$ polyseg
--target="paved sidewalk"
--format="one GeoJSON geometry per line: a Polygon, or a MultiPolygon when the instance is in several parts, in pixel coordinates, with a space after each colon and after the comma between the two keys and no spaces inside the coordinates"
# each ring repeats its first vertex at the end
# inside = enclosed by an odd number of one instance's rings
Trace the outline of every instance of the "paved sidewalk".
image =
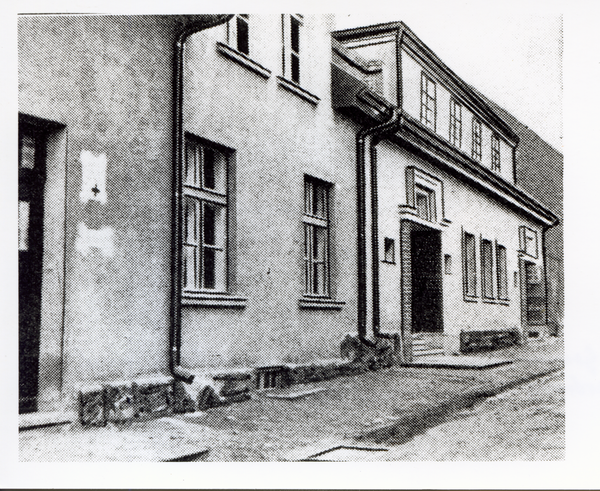
{"type": "Polygon", "coordinates": [[[355,446],[374,448],[383,443],[393,444],[407,441],[425,428],[439,423],[450,413],[471,405],[481,399],[563,368],[562,339],[552,339],[543,343],[533,342],[524,347],[516,347],[483,354],[488,357],[509,358],[513,363],[491,368],[472,369],[396,367],[312,384],[293,386],[287,390],[258,394],[248,401],[206,411],[172,416],[150,421],[100,428],[82,429],[76,424],[20,432],[20,461],[140,461],[195,460],[220,461],[273,461],[302,460],[336,446],[355,446]]]}

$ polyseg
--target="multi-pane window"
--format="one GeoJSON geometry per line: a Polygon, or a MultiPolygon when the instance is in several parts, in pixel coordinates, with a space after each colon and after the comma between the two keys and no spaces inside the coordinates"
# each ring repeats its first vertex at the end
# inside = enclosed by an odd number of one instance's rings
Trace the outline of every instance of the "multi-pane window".
{"type": "Polygon", "coordinates": [[[463,259],[464,281],[464,291],[466,296],[474,297],[477,295],[476,288],[477,283],[476,258],[476,243],[475,236],[468,233],[464,233],[463,240],[463,259]]]}
{"type": "Polygon", "coordinates": [[[304,233],[305,295],[329,296],[329,196],[330,184],[306,176],[304,186],[304,213],[303,217],[304,233]]]}
{"type": "Polygon", "coordinates": [[[500,143],[499,138],[497,134],[492,134],[491,139],[491,168],[496,171],[500,171],[500,143]]]}
{"type": "Polygon", "coordinates": [[[290,17],[290,62],[291,80],[296,83],[300,83],[300,34],[301,22],[299,18],[293,15],[290,17]]]}
{"type": "Polygon", "coordinates": [[[492,242],[485,239],[481,241],[481,264],[482,286],[482,296],[487,299],[494,299],[493,278],[493,253],[492,242]]]}
{"type": "Polygon", "coordinates": [[[525,226],[520,226],[519,233],[520,251],[530,256],[534,257],[538,257],[538,247],[537,232],[525,226]]]}
{"type": "Polygon", "coordinates": [[[481,161],[482,155],[482,124],[480,120],[473,118],[472,123],[472,158],[481,161]]]}
{"type": "Polygon", "coordinates": [[[435,221],[435,197],[434,192],[418,185],[415,185],[415,204],[417,211],[417,215],[421,218],[428,221],[435,221]]]}
{"type": "Polygon", "coordinates": [[[229,45],[235,47],[240,52],[246,55],[249,55],[249,14],[238,14],[228,23],[228,31],[229,45]]]}
{"type": "Polygon", "coordinates": [[[498,299],[503,300],[508,300],[508,288],[507,265],[507,256],[506,249],[504,246],[497,244],[496,247],[496,260],[497,282],[497,293],[498,299]]]}
{"type": "Polygon", "coordinates": [[[421,108],[420,119],[423,124],[432,129],[435,130],[436,115],[436,83],[424,72],[421,73],[421,108]]]}
{"type": "Polygon", "coordinates": [[[223,291],[227,290],[227,209],[228,205],[227,186],[227,158],[224,153],[189,136],[186,141],[183,189],[184,194],[183,261],[183,288],[189,291],[200,290],[223,291]]]}
{"type": "Polygon", "coordinates": [[[450,110],[449,133],[449,139],[452,144],[460,148],[462,140],[462,107],[456,100],[452,99],[450,101],[450,110]]]}

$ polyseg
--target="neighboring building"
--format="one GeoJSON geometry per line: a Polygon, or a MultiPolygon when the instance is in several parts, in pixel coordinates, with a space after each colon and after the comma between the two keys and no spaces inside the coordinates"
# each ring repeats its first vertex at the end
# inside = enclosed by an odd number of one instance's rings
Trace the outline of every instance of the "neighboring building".
{"type": "Polygon", "coordinates": [[[543,231],[556,223],[556,216],[514,185],[514,153],[519,141],[514,131],[471,89],[450,70],[401,22],[334,33],[330,15],[238,15],[232,16],[35,16],[19,18],[19,104],[20,391],[22,412],[58,410],[82,385],[105,384],[80,399],[113,408],[109,398],[132,391],[138,407],[151,396],[140,388],[143,380],[193,379],[191,375],[251,370],[258,388],[273,386],[287,367],[339,357],[340,343],[347,354],[350,340],[393,350],[396,361],[407,364],[422,346],[458,354],[463,331],[546,332],[543,231]]]}

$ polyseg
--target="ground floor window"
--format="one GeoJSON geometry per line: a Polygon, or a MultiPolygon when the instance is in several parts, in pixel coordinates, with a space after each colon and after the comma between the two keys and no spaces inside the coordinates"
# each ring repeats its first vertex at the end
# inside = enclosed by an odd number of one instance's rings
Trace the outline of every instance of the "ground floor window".
{"type": "Polygon", "coordinates": [[[463,235],[463,248],[464,294],[468,297],[476,297],[477,293],[476,289],[477,283],[476,251],[476,244],[475,235],[465,232],[463,235]]]}
{"type": "Polygon", "coordinates": [[[227,157],[224,152],[190,135],[186,138],[186,153],[183,191],[184,195],[183,252],[183,288],[187,291],[198,291],[203,290],[223,292],[227,289],[227,235],[228,212],[227,173],[227,157]]]}
{"type": "Polygon", "coordinates": [[[304,234],[305,293],[306,295],[329,296],[329,204],[330,184],[324,182],[311,177],[306,176],[304,184],[304,196],[305,200],[303,220],[304,234]]]}
{"type": "Polygon", "coordinates": [[[493,254],[492,241],[483,239],[481,241],[481,263],[482,285],[482,294],[483,298],[490,299],[494,299],[493,276],[493,254]]]}
{"type": "Polygon", "coordinates": [[[503,300],[508,300],[508,290],[507,267],[507,256],[506,249],[503,245],[497,244],[496,247],[496,254],[497,276],[497,287],[498,299],[503,300]]]}

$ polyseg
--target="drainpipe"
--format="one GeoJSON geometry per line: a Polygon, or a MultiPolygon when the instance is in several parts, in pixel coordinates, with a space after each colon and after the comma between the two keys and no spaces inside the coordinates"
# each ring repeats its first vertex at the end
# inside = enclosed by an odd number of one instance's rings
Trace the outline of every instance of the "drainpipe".
{"type": "Polygon", "coordinates": [[[206,19],[193,23],[182,30],[177,36],[174,43],[173,114],[173,171],[172,216],[172,239],[171,272],[172,283],[170,329],[169,338],[170,345],[169,364],[170,371],[174,378],[190,383],[194,380],[194,375],[180,366],[181,328],[181,274],[182,264],[181,255],[182,233],[181,223],[182,211],[182,170],[184,137],[183,126],[183,94],[184,52],[185,44],[189,36],[195,33],[224,23],[230,20],[234,15],[211,15],[206,19]]]}
{"type": "Polygon", "coordinates": [[[370,145],[371,167],[372,251],[373,263],[372,267],[373,295],[373,333],[376,338],[392,338],[390,334],[382,334],[379,329],[380,314],[379,303],[379,266],[377,210],[378,199],[377,195],[376,152],[375,147],[379,141],[379,137],[385,133],[401,125],[400,113],[397,108],[392,108],[391,113],[385,122],[374,126],[362,128],[356,135],[357,167],[357,248],[358,262],[357,266],[358,272],[358,338],[364,344],[370,347],[375,347],[376,343],[367,338],[367,276],[366,265],[367,261],[366,240],[366,201],[365,156],[365,142],[367,137],[372,136],[370,145]]]}

